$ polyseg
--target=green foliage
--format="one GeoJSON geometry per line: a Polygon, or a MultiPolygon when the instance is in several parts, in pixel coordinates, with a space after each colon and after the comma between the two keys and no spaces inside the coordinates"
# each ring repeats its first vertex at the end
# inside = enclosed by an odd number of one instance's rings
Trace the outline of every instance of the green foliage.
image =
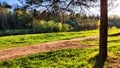
{"type": "Polygon", "coordinates": [[[54,20],[48,21],[42,20],[39,22],[38,20],[37,23],[33,24],[35,25],[33,29],[35,33],[42,33],[55,32],[59,32],[68,31],[72,30],[72,26],[71,26],[68,24],[63,24],[58,22],[52,21],[54,20]]]}
{"type": "Polygon", "coordinates": [[[47,27],[46,23],[47,25],[46,21],[42,20],[43,21],[37,21],[37,25],[35,22],[34,27],[34,29],[33,27],[34,32],[39,32],[40,33],[45,32],[45,31],[47,27]]]}
{"type": "Polygon", "coordinates": [[[81,30],[88,30],[97,29],[98,27],[96,20],[93,20],[88,19],[84,20],[78,23],[78,29],[81,30]]]}
{"type": "Polygon", "coordinates": [[[108,25],[110,28],[115,27],[120,28],[120,17],[116,15],[111,16],[109,17],[109,21],[108,25]]]}
{"type": "MultiPolygon", "coordinates": [[[[0,30],[12,30],[16,29],[14,30],[21,29],[30,29],[31,31],[31,33],[39,33],[54,32],[70,31],[85,30],[96,29],[97,26],[95,25],[98,23],[95,23],[97,20],[93,18],[97,18],[94,16],[89,17],[85,15],[81,15],[73,13],[71,14],[67,14],[63,12],[57,12],[53,11],[40,13],[40,12],[35,9],[31,9],[30,12],[24,9],[25,10],[23,10],[18,7],[15,8],[13,12],[13,13],[8,10],[9,9],[3,8],[0,7],[1,11],[0,9],[0,30]]],[[[13,34],[12,32],[11,34],[13,34]]]]}
{"type": "Polygon", "coordinates": [[[58,31],[62,31],[62,23],[58,23],[57,27],[58,29],[58,31]]]}
{"type": "Polygon", "coordinates": [[[0,31],[0,36],[2,36],[13,35],[17,35],[28,34],[32,33],[32,30],[28,29],[20,29],[18,30],[8,30],[0,31]]]}
{"type": "Polygon", "coordinates": [[[51,20],[52,21],[48,21],[47,24],[46,32],[53,32],[53,28],[54,28],[56,22],[51,20]]]}
{"type": "Polygon", "coordinates": [[[71,25],[67,24],[63,24],[63,30],[61,30],[67,32],[68,31],[72,31],[73,29],[73,27],[71,25]]]}
{"type": "Polygon", "coordinates": [[[98,24],[97,24],[99,28],[100,26],[100,20],[98,20],[98,24]]]}

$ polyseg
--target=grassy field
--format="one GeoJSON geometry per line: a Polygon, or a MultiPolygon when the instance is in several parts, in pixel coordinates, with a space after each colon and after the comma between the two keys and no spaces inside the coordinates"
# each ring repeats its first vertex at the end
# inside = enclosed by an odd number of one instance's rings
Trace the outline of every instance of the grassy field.
{"type": "MultiPolygon", "coordinates": [[[[120,35],[115,36],[112,34],[116,34],[119,33],[120,30],[118,29],[110,29],[109,32],[108,44],[108,48],[109,56],[106,62],[105,61],[105,65],[104,66],[101,61],[101,64],[98,64],[99,61],[98,60],[96,56],[98,55],[98,46],[92,48],[80,49],[66,49],[53,51],[42,53],[26,56],[18,58],[5,61],[0,62],[0,66],[4,68],[10,68],[8,67],[15,68],[40,68],[38,67],[43,68],[94,68],[92,67],[96,68],[98,68],[96,67],[101,68],[102,66],[106,68],[106,67],[110,67],[119,68],[120,66],[119,67],[120,55],[120,41],[119,43],[120,39],[120,35]]],[[[89,39],[81,41],[80,42],[80,43],[88,45],[91,44],[91,46],[99,45],[98,44],[98,40],[94,39],[89,39]]],[[[86,33],[88,34],[85,35],[84,32],[79,35],[81,36],[85,36],[90,35],[88,33],[86,30],[85,34],[86,33]]],[[[75,33],[74,34],[72,38],[76,36],[79,37],[77,32],[75,33]]],[[[91,31],[93,32],[88,32],[93,34],[97,32],[98,31],[91,31]]]]}
{"type": "Polygon", "coordinates": [[[0,49],[11,48],[12,47],[25,46],[35,44],[46,42],[55,41],[60,40],[73,39],[71,38],[83,37],[90,36],[98,33],[98,30],[91,30],[93,31],[88,31],[74,32],[68,32],[56,33],[52,33],[38,34],[34,34],[20,35],[6,36],[0,37],[0,49]]]}

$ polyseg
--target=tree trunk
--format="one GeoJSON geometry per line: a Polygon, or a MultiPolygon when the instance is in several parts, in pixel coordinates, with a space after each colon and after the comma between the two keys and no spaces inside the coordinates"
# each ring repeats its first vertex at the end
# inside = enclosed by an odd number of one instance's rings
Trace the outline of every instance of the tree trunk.
{"type": "Polygon", "coordinates": [[[101,15],[100,20],[100,40],[99,43],[100,41],[99,49],[100,47],[99,51],[99,55],[100,59],[101,59],[105,60],[107,57],[107,42],[108,28],[108,4],[107,6],[108,0],[101,0],[100,4],[101,2],[100,9],[100,17],[101,15]]]}

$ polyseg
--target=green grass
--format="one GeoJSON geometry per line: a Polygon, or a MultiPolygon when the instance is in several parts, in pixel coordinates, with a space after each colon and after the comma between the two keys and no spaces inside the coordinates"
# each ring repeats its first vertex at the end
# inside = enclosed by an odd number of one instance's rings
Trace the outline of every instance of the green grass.
{"type": "Polygon", "coordinates": [[[120,29],[114,28],[108,30],[110,36],[112,34],[120,33],[120,29]]]}
{"type": "MultiPolygon", "coordinates": [[[[108,32],[108,43],[109,45],[118,44],[120,41],[120,35],[116,36],[110,36],[112,35],[120,33],[120,29],[114,29],[116,28],[112,29],[109,29],[108,32]]],[[[80,41],[80,43],[87,45],[98,46],[99,44],[99,39],[97,38],[95,39],[88,39],[80,41]]]]}
{"type": "MultiPolygon", "coordinates": [[[[98,52],[99,48],[97,47],[92,47],[94,48],[78,49],[80,48],[74,49],[64,49],[60,50],[52,51],[36,54],[31,55],[18,58],[14,59],[12,59],[5,61],[1,61],[0,64],[1,68],[10,68],[8,67],[15,68],[40,68],[38,67],[43,68],[91,68],[95,67],[96,68],[97,65],[98,68],[102,68],[102,64],[99,64],[97,63],[99,62],[96,56],[98,55],[98,52]],[[100,67],[99,65],[100,65],[101,65],[100,67]]],[[[108,50],[109,58],[108,56],[106,63],[105,61],[105,65],[103,65],[104,68],[109,67],[111,66],[109,65],[111,65],[116,68],[119,68],[120,67],[118,63],[117,66],[115,62],[119,61],[120,59],[120,48],[119,44],[120,46],[119,38],[120,40],[120,35],[116,36],[109,36],[108,41],[109,45],[108,43],[108,50]]],[[[84,40],[83,44],[89,45],[90,44],[94,45],[98,44],[96,39],[93,39],[89,40],[84,40]]],[[[113,34],[117,32],[111,32],[108,34],[113,34]]],[[[94,31],[93,32],[94,34],[94,31]]],[[[96,34],[96,31],[95,32],[96,34]]],[[[83,33],[84,35],[84,32],[83,33]]]]}
{"type": "Polygon", "coordinates": [[[73,68],[77,67],[79,68],[83,66],[86,67],[91,67],[91,64],[90,66],[87,60],[90,60],[86,57],[89,57],[89,53],[92,53],[93,51],[97,51],[97,49],[66,49],[62,50],[52,51],[49,52],[37,54],[31,55],[25,57],[19,58],[12,60],[1,62],[0,65],[2,67],[16,67],[14,68],[19,67],[23,68],[21,67],[27,68],[32,67],[30,68],[35,68],[39,67],[44,68],[54,68],[52,67],[58,68],[56,67],[63,68],[69,68],[73,67],[73,68]]]}
{"type": "MultiPolygon", "coordinates": [[[[26,56],[19,58],[13,59],[6,61],[0,62],[0,66],[4,68],[9,68],[7,67],[16,68],[39,68],[37,67],[44,68],[93,68],[96,64],[96,59],[95,57],[98,53],[98,48],[90,48],[88,49],[69,49],[59,50],[53,51],[42,53],[32,55],[26,56]]],[[[112,58],[115,58],[120,59],[119,56],[120,58],[120,51],[119,53],[120,47],[113,45],[115,46],[110,46],[109,49],[109,53],[112,58]]],[[[106,61],[106,65],[104,67],[109,65],[108,61],[106,61]]],[[[108,59],[109,61],[109,58],[108,59]]]]}
{"type": "Polygon", "coordinates": [[[87,40],[83,40],[79,41],[81,44],[93,46],[98,46],[99,44],[99,43],[98,39],[85,39],[87,40]]]}
{"type": "Polygon", "coordinates": [[[14,47],[22,46],[26,46],[34,44],[39,44],[40,43],[53,41],[62,40],[70,39],[74,38],[83,37],[90,36],[98,33],[98,30],[91,30],[93,31],[88,31],[74,32],[69,32],[55,33],[51,33],[37,34],[32,34],[22,35],[18,35],[14,36],[16,35],[10,36],[8,36],[0,37],[0,49],[2,49],[14,47]]]}

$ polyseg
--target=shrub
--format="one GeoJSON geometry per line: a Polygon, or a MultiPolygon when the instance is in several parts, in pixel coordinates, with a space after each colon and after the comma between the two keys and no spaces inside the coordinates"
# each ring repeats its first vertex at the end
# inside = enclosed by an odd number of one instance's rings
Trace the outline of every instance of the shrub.
{"type": "Polygon", "coordinates": [[[15,29],[17,30],[13,29],[15,30],[10,30],[0,31],[0,36],[13,35],[18,35],[30,33],[34,33],[30,31],[32,30],[28,29],[15,29]]]}
{"type": "Polygon", "coordinates": [[[62,31],[62,23],[58,23],[57,26],[59,32],[62,31]]]}
{"type": "Polygon", "coordinates": [[[47,22],[47,26],[46,31],[49,32],[53,32],[54,25],[56,24],[55,21],[51,21],[53,20],[47,22]]]}
{"type": "Polygon", "coordinates": [[[46,21],[42,20],[40,21],[35,21],[34,25],[33,30],[35,33],[40,33],[45,32],[47,26],[46,25],[46,21]]]}
{"type": "Polygon", "coordinates": [[[67,24],[63,24],[62,32],[63,31],[69,31],[73,30],[73,27],[71,25],[67,24]]]}
{"type": "Polygon", "coordinates": [[[68,31],[74,30],[73,29],[73,27],[71,25],[67,24],[61,24],[63,23],[52,21],[54,20],[49,21],[41,20],[42,21],[34,20],[33,27],[30,29],[15,29],[17,30],[13,29],[15,30],[10,30],[0,31],[0,36],[7,35],[17,35],[22,34],[35,33],[45,33],[54,32],[58,32],[65,31],[63,32],[68,31]]]}

